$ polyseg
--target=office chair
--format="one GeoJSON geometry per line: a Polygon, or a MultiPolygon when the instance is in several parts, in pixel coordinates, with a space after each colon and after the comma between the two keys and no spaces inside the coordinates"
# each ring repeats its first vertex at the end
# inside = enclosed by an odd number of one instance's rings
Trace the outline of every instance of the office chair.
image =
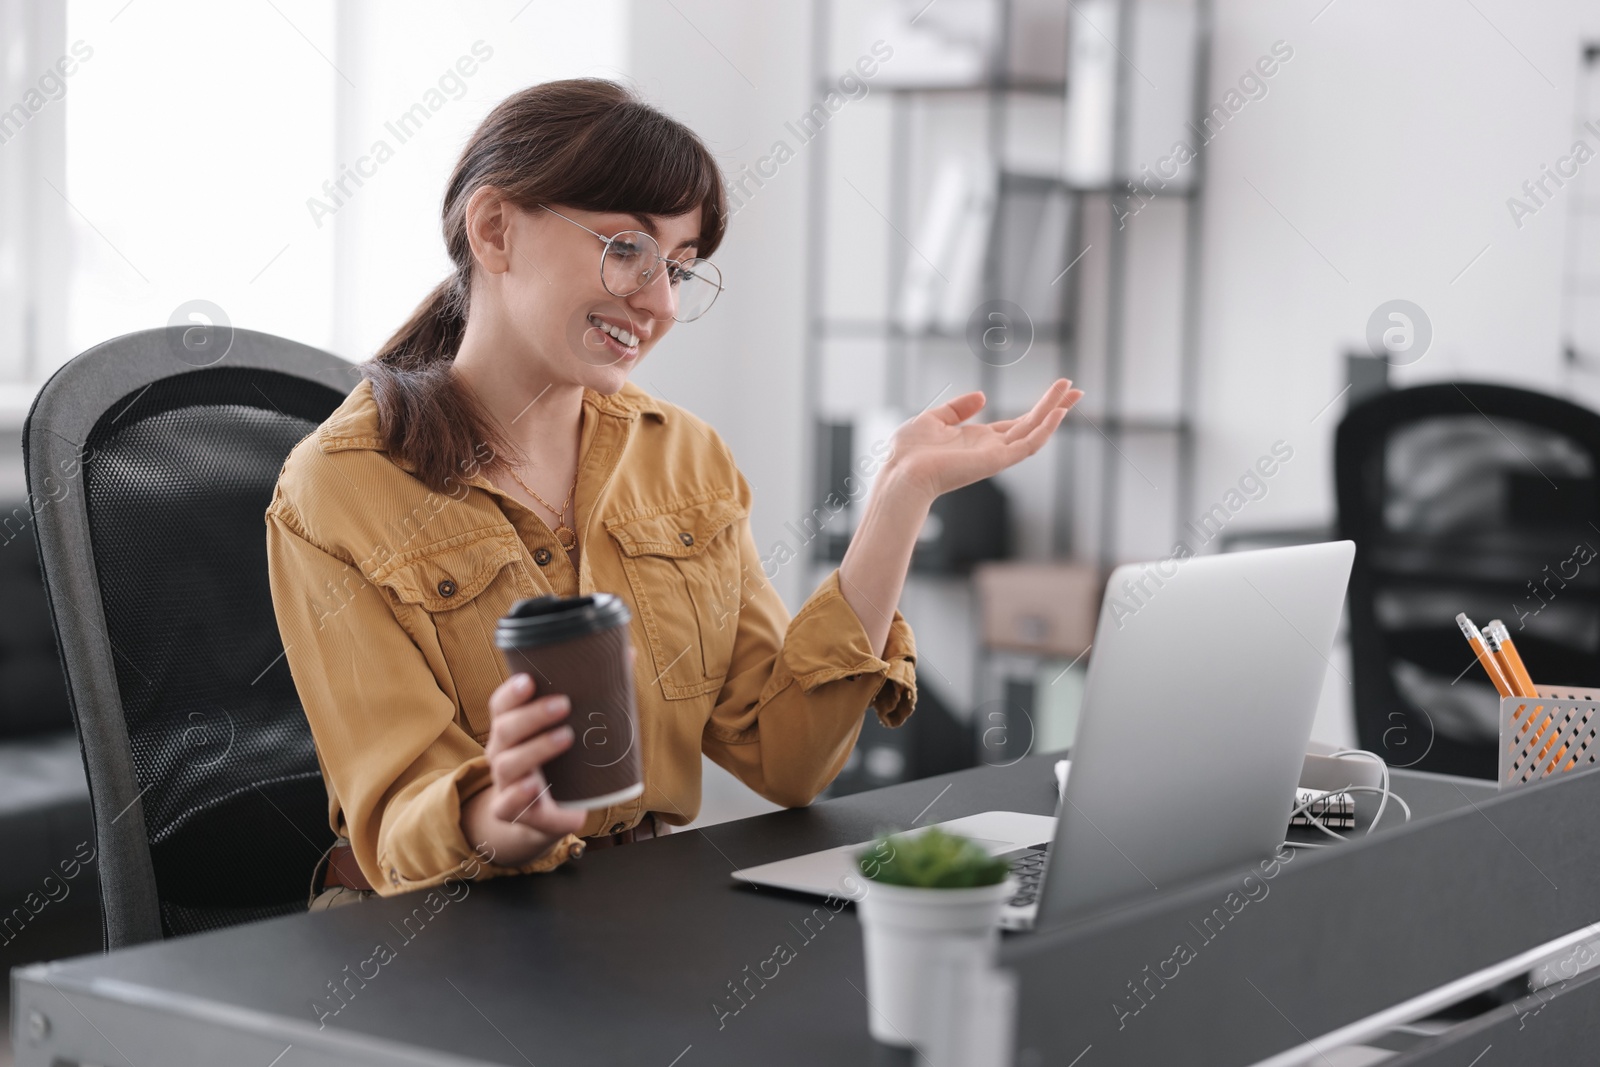
{"type": "Polygon", "coordinates": [[[1400,766],[1493,779],[1497,773],[1498,699],[1453,619],[1465,611],[1480,627],[1492,618],[1504,619],[1536,683],[1600,686],[1600,415],[1559,398],[1511,387],[1468,382],[1427,385],[1377,395],[1350,408],[1336,431],[1335,464],[1339,533],[1358,546],[1350,588],[1350,627],[1355,715],[1360,744],[1400,766]]]}
{"type": "Polygon", "coordinates": [[[23,428],[24,463],[49,605],[90,790],[106,950],[304,910],[310,871],[332,840],[325,789],[307,722],[285,660],[269,592],[263,515],[288,452],[330,414],[359,379],[356,367],[323,351],[263,333],[206,326],[153,329],[123,336],[92,348],[61,367],[37,394],[23,428]]]}

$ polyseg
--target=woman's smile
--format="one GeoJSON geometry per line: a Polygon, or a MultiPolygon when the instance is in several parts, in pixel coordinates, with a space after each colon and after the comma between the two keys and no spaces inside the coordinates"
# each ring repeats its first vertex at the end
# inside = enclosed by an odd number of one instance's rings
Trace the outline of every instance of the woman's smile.
{"type": "Polygon", "coordinates": [[[622,323],[592,312],[588,317],[591,328],[591,335],[598,338],[600,343],[607,347],[618,360],[633,360],[640,354],[640,345],[649,338],[648,330],[642,335],[631,329],[629,324],[622,323]]]}

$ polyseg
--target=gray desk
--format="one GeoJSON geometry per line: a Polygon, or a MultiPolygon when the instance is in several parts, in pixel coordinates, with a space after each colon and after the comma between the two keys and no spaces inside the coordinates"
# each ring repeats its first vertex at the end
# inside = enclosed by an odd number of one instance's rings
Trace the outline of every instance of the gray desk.
{"type": "MultiPolygon", "coordinates": [[[[1457,779],[1398,777],[1400,794],[1428,804],[1411,824],[1291,861],[1267,884],[1256,878],[1252,892],[1239,873],[1194,882],[1124,908],[1003,944],[999,963],[1018,978],[1017,1038],[1020,1062],[1051,1063],[1093,1047],[1092,1067],[1158,1064],[1289,1064],[1328,1063],[1327,1052],[1370,1036],[1391,1049],[1385,1030],[1519,977],[1555,947],[1600,935],[1600,771],[1591,770],[1488,796],[1486,785],[1457,779]],[[1457,810],[1440,812],[1433,802],[1453,795],[1457,810]]],[[[1441,1030],[1407,1049],[1399,1063],[1487,1067],[1535,1062],[1600,1063],[1584,1021],[1600,1012],[1592,971],[1532,999],[1544,1021],[1527,1041],[1509,1041],[1531,1009],[1526,1001],[1441,1030]]]]}
{"type": "MultiPolygon", "coordinates": [[[[152,1067],[218,1063],[283,1067],[329,1064],[639,1064],[680,1067],[714,1064],[865,1064],[885,1061],[867,1033],[861,934],[852,908],[832,915],[816,901],[732,885],[730,870],[870,837],[874,832],[999,808],[1049,814],[1054,810],[1053,757],[1036,755],[1007,768],[985,767],[590,854],[550,874],[473,883],[465,896],[428,911],[420,893],[20,970],[14,975],[13,1029],[18,1065],[43,1067],[59,1060],[152,1067]],[[784,941],[795,956],[745,1004],[730,993],[784,941]],[[350,976],[348,1002],[319,1022],[319,1010],[341,1005],[329,988],[350,976]]],[[[1494,793],[1488,784],[1399,773],[1395,782],[1420,820],[1441,816],[1494,793]]],[[[1255,1005],[1227,1026],[1267,1028],[1280,1048],[1296,1038],[1255,1005]]],[[[1112,974],[1133,976],[1151,958],[1141,937],[1131,937],[1112,974]]],[[[1007,952],[1028,938],[1057,936],[1047,932],[1007,938],[1007,952]]],[[[1478,838],[1486,847],[1500,840],[1484,825],[1478,838]]],[[[1306,866],[1349,847],[1308,855],[1306,866]]],[[[1098,1000],[1083,1012],[1105,1014],[1098,1000]]]]}

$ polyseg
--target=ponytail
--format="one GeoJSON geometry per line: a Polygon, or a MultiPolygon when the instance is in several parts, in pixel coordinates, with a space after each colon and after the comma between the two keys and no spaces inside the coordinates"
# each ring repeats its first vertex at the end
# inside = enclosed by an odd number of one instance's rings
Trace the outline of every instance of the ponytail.
{"type": "Polygon", "coordinates": [[[466,477],[480,467],[493,471],[508,456],[519,462],[523,456],[473,394],[451,371],[465,331],[469,292],[459,270],[433,289],[404,324],[364,366],[379,414],[379,430],[391,455],[411,463],[417,476],[433,491],[459,497],[466,477]]]}
{"type": "Polygon", "coordinates": [[[466,280],[459,270],[434,288],[413,313],[410,319],[386,342],[373,359],[397,370],[418,370],[433,364],[453,360],[465,330],[468,297],[466,280]]]}

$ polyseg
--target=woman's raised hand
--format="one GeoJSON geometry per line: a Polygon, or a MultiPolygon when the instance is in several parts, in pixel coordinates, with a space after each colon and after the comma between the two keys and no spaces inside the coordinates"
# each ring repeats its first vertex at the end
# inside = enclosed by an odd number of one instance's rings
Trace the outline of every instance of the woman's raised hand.
{"type": "Polygon", "coordinates": [[[1083,394],[1066,379],[1056,379],[1026,415],[984,424],[966,422],[983,408],[986,401],[982,391],[969,392],[927,410],[900,426],[891,439],[891,453],[886,463],[897,466],[904,481],[932,500],[942,494],[991,476],[1038,451],[1083,394]]]}

